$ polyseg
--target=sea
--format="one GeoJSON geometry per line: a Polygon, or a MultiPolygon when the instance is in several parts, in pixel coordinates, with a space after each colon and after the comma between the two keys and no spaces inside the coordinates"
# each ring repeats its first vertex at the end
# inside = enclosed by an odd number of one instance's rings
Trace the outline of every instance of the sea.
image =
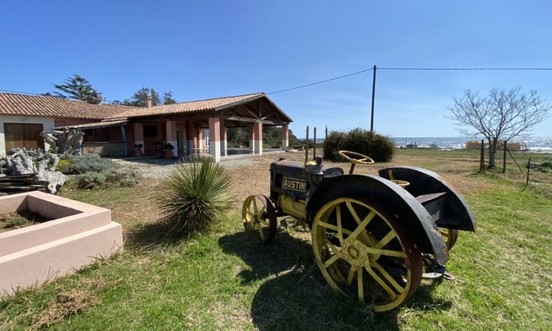
{"type": "MultiPolygon", "coordinates": [[[[481,141],[481,138],[451,137],[390,137],[395,143],[396,147],[401,148],[429,148],[446,150],[459,149],[464,149],[467,141],[481,141]]],[[[515,139],[509,142],[512,143],[520,143],[520,144],[524,150],[528,150],[533,152],[552,153],[552,137],[528,137],[530,138],[519,139],[515,139]]],[[[317,138],[317,143],[322,143],[324,139],[317,138]]]]}
{"type": "MultiPolygon", "coordinates": [[[[402,148],[412,147],[421,148],[448,149],[464,149],[467,141],[480,141],[480,138],[471,139],[464,137],[391,137],[397,147],[402,148]]],[[[525,149],[536,152],[552,153],[552,137],[530,137],[528,138],[511,140],[510,143],[520,143],[523,149],[525,149]]]]}

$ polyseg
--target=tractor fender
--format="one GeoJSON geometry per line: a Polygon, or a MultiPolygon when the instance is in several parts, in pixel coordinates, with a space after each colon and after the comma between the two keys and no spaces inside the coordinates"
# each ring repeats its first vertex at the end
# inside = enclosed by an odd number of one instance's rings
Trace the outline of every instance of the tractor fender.
{"type": "Polygon", "coordinates": [[[307,221],[310,227],[317,211],[327,202],[340,197],[347,197],[376,202],[386,208],[389,213],[397,218],[401,225],[404,225],[407,233],[411,234],[413,240],[422,252],[432,254],[440,265],[444,265],[448,259],[448,250],[444,241],[440,234],[432,217],[418,201],[409,193],[401,187],[393,182],[377,176],[351,174],[330,178],[323,181],[309,199],[306,207],[307,221]]]}
{"type": "Polygon", "coordinates": [[[415,197],[422,195],[445,192],[444,214],[435,223],[440,227],[469,231],[476,231],[476,219],[463,196],[456,192],[451,185],[444,180],[437,174],[431,171],[422,168],[412,167],[391,167],[379,170],[379,175],[384,178],[408,181],[410,184],[404,188],[415,197]]]}

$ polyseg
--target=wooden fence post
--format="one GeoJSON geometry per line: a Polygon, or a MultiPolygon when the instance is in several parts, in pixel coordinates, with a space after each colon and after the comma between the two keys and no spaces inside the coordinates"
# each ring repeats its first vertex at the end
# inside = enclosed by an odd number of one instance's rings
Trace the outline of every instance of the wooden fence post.
{"type": "Polygon", "coordinates": [[[529,158],[528,161],[527,165],[527,169],[526,182],[524,188],[521,190],[524,191],[527,187],[529,182],[530,176],[531,162],[531,158],[529,158]]]}
{"type": "Polygon", "coordinates": [[[484,171],[485,164],[484,163],[484,153],[485,149],[484,145],[484,141],[482,138],[481,142],[480,155],[480,172],[484,171]]]}
{"type": "Polygon", "coordinates": [[[308,161],[308,159],[309,151],[308,153],[309,143],[309,126],[306,127],[306,131],[305,154],[305,165],[308,161]]]}
{"type": "Polygon", "coordinates": [[[323,158],[325,158],[326,146],[326,144],[328,136],[328,129],[326,125],[325,130],[325,137],[323,145],[323,158]]]}
{"type": "Polygon", "coordinates": [[[503,141],[503,168],[502,173],[505,173],[506,171],[506,161],[507,145],[507,141],[503,141]]]}
{"type": "Polygon", "coordinates": [[[316,133],[317,133],[316,127],[314,127],[313,136],[313,160],[315,160],[316,156],[316,143],[317,137],[316,133]]]}

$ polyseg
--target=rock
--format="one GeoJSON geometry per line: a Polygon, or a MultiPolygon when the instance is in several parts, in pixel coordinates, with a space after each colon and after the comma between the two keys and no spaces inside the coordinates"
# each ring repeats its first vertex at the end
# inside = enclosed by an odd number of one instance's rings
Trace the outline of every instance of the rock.
{"type": "Polygon", "coordinates": [[[62,173],[58,171],[54,171],[48,170],[43,172],[42,176],[37,177],[39,180],[48,182],[47,188],[48,188],[49,193],[56,194],[58,189],[59,188],[64,184],[67,179],[67,176],[66,176],[62,173]]]}
{"type": "MultiPolygon", "coordinates": [[[[55,154],[51,153],[45,153],[39,150],[38,151],[15,148],[8,151],[6,156],[0,155],[0,167],[6,166],[8,175],[14,176],[29,175],[35,175],[36,180],[27,181],[18,183],[22,190],[36,189],[42,187],[51,193],[55,194],[58,190],[65,182],[68,178],[62,173],[55,170],[60,158],[55,154]]],[[[13,185],[8,188],[13,191],[13,185]]]]}

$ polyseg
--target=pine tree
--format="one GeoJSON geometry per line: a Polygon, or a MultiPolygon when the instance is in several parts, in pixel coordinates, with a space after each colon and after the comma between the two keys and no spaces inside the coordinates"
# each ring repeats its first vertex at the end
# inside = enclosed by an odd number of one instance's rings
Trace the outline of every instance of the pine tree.
{"type": "Polygon", "coordinates": [[[88,80],[80,75],[74,74],[73,77],[65,79],[65,84],[54,84],[55,88],[65,93],[65,94],[58,92],[54,92],[56,96],[64,98],[69,98],[84,101],[93,104],[100,104],[103,99],[101,93],[94,89],[88,80]]]}

